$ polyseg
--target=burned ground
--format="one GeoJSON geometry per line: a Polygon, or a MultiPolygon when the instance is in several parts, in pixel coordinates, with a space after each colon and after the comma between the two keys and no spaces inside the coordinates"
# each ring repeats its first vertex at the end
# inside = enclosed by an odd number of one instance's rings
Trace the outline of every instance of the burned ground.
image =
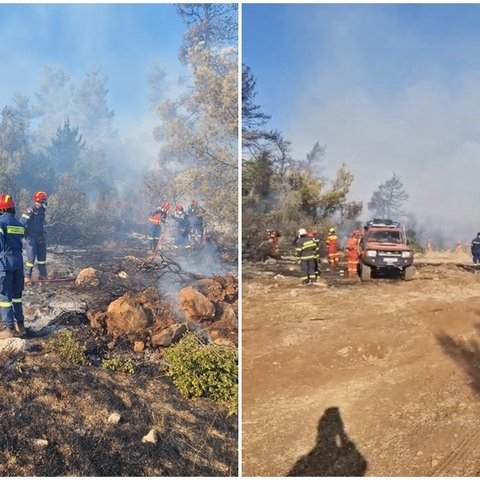
{"type": "Polygon", "coordinates": [[[243,271],[243,471],[245,475],[334,475],[405,476],[478,475],[480,452],[478,445],[480,401],[480,276],[472,266],[467,256],[429,254],[418,258],[418,268],[413,281],[378,279],[368,283],[341,277],[338,271],[324,272],[322,280],[316,285],[299,287],[298,266],[288,261],[269,264],[245,264],[243,271]]]}
{"type": "MultiPolygon", "coordinates": [[[[88,250],[58,249],[49,253],[49,264],[58,277],[74,276],[84,267],[93,266],[101,272],[103,282],[97,287],[77,287],[72,283],[49,283],[27,286],[24,297],[28,335],[26,352],[2,352],[0,363],[0,476],[229,476],[237,474],[237,416],[228,416],[225,408],[207,399],[183,399],[162,367],[162,352],[147,345],[143,351],[135,353],[127,337],[114,340],[107,333],[92,329],[86,313],[89,309],[105,309],[109,302],[126,293],[137,295],[149,287],[157,287],[159,301],[166,305],[174,301],[174,289],[164,293],[159,286],[159,278],[169,276],[169,283],[182,286],[196,282],[202,276],[179,271],[176,261],[181,261],[181,253],[175,253],[166,260],[159,256],[156,262],[147,261],[144,248],[102,246],[88,250]],[[89,365],[70,365],[52,349],[51,339],[62,330],[68,330],[80,344],[85,343],[89,365]],[[101,368],[101,360],[113,354],[131,358],[136,369],[134,375],[101,368]],[[158,436],[157,443],[142,443],[142,438],[155,428],[158,436]],[[112,424],[107,420],[114,411],[121,415],[120,423],[112,424]]],[[[231,320],[225,335],[236,340],[236,318],[231,320]]],[[[219,328],[225,328],[225,320],[218,317],[219,328]]],[[[214,320],[204,327],[208,336],[208,328],[216,326],[214,320]]],[[[228,276],[217,278],[229,284],[228,276]]],[[[226,263],[228,269],[235,270],[235,265],[226,263]]]]}

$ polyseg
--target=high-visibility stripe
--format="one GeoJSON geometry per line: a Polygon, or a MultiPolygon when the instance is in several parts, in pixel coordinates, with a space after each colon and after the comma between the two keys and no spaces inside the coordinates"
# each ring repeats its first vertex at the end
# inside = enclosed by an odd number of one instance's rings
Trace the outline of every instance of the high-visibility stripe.
{"type": "Polygon", "coordinates": [[[17,234],[24,235],[25,230],[24,227],[16,226],[9,225],[8,227],[7,225],[7,233],[12,234],[17,234]]]}
{"type": "Polygon", "coordinates": [[[301,280],[305,280],[309,279],[309,276],[307,275],[308,276],[301,277],[300,276],[301,280]]]}
{"type": "Polygon", "coordinates": [[[312,241],[308,241],[304,243],[301,248],[304,249],[313,248],[311,247],[316,247],[316,243],[312,241]]]}
{"type": "Polygon", "coordinates": [[[0,232],[3,236],[4,234],[4,232],[2,228],[0,228],[0,232]]]}
{"type": "Polygon", "coordinates": [[[37,260],[37,264],[42,265],[46,264],[46,261],[41,261],[37,260]]]}
{"type": "Polygon", "coordinates": [[[0,308],[7,308],[12,307],[12,302],[0,302],[0,308]]]}
{"type": "Polygon", "coordinates": [[[22,303],[22,299],[21,298],[19,299],[13,298],[12,301],[12,303],[17,303],[21,304],[22,303]]]}
{"type": "Polygon", "coordinates": [[[309,255],[311,256],[301,257],[300,256],[301,260],[309,260],[314,259],[317,257],[314,255],[309,255]]]}
{"type": "Polygon", "coordinates": [[[35,264],[27,261],[25,264],[27,267],[33,267],[34,265],[35,264]]]}
{"type": "Polygon", "coordinates": [[[30,217],[30,216],[26,214],[22,214],[22,216],[20,217],[28,219],[29,221],[30,217]]]}

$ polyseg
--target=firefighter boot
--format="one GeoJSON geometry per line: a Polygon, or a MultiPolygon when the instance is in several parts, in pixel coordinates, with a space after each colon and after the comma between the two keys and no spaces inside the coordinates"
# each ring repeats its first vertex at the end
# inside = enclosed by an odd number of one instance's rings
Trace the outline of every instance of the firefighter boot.
{"type": "Polygon", "coordinates": [[[16,332],[23,337],[24,336],[28,333],[27,332],[26,330],[23,322],[17,322],[16,326],[15,327],[16,332]]]}
{"type": "Polygon", "coordinates": [[[4,339],[17,338],[21,335],[15,331],[15,329],[7,327],[3,325],[0,330],[0,339],[4,339]]]}

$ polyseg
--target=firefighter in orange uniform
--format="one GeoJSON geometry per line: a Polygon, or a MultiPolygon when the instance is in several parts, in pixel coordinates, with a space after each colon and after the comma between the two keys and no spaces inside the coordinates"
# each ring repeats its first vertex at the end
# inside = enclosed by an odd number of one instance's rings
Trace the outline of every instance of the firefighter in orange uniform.
{"type": "Polygon", "coordinates": [[[460,241],[458,241],[456,245],[455,250],[456,254],[459,255],[463,253],[462,245],[460,241]]]}
{"type": "Polygon", "coordinates": [[[155,251],[156,246],[159,242],[161,231],[161,224],[165,224],[166,220],[168,217],[168,211],[170,206],[168,202],[164,202],[162,207],[158,207],[150,213],[148,220],[147,229],[147,239],[150,244],[150,250],[155,251]]]}
{"type": "Polygon", "coordinates": [[[267,230],[268,241],[271,245],[271,256],[274,258],[279,258],[280,256],[280,249],[279,240],[281,236],[280,232],[277,230],[267,230]]]}
{"type": "Polygon", "coordinates": [[[327,252],[329,265],[333,266],[338,265],[339,261],[339,257],[338,238],[336,234],[336,230],[335,227],[331,227],[328,232],[328,236],[326,242],[327,252]]]}
{"type": "Polygon", "coordinates": [[[354,230],[349,238],[348,238],[345,249],[345,254],[347,261],[347,269],[349,277],[354,277],[357,273],[358,258],[359,258],[358,246],[361,238],[361,234],[360,230],[354,230]]]}

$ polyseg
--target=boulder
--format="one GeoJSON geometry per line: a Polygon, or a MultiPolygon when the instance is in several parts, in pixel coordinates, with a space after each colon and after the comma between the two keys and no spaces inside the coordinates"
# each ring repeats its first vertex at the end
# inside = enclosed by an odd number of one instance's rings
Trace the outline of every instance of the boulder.
{"type": "Polygon", "coordinates": [[[101,274],[96,269],[92,268],[86,268],[79,273],[75,282],[75,286],[85,286],[94,287],[99,285],[101,280],[101,274]]]}
{"type": "Polygon", "coordinates": [[[145,346],[145,343],[142,341],[135,341],[134,344],[134,352],[136,353],[140,353],[144,350],[145,346]]]}
{"type": "Polygon", "coordinates": [[[195,288],[201,293],[205,295],[209,294],[208,293],[208,290],[215,284],[215,280],[211,278],[202,278],[204,279],[199,279],[196,283],[195,281],[194,288],[195,288]]]}
{"type": "Polygon", "coordinates": [[[107,329],[109,333],[116,335],[124,333],[137,333],[143,331],[148,325],[148,319],[143,309],[138,302],[128,296],[123,296],[118,298],[109,305],[107,311],[107,329]]]}
{"type": "Polygon", "coordinates": [[[175,343],[186,333],[187,329],[186,325],[182,324],[175,324],[167,328],[156,334],[151,337],[151,342],[153,347],[168,347],[175,343]]]}
{"type": "Polygon", "coordinates": [[[215,306],[208,298],[193,287],[185,287],[180,292],[179,297],[180,307],[186,319],[196,321],[204,321],[211,320],[215,314],[215,306]]]}
{"type": "Polygon", "coordinates": [[[233,307],[229,305],[226,305],[223,312],[222,319],[223,320],[230,323],[235,324],[237,323],[237,315],[233,307]]]}

